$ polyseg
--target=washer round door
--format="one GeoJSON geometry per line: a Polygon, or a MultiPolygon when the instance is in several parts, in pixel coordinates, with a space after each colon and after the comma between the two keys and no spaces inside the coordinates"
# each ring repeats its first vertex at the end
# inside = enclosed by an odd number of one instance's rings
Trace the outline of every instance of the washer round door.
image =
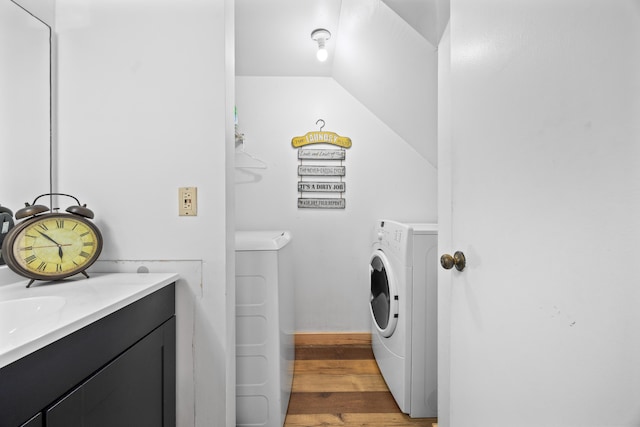
{"type": "Polygon", "coordinates": [[[382,250],[376,250],[373,254],[370,261],[370,278],[371,282],[370,305],[370,312],[372,316],[373,322],[380,334],[385,337],[391,336],[395,329],[398,317],[398,296],[396,283],[387,258],[382,250]]]}

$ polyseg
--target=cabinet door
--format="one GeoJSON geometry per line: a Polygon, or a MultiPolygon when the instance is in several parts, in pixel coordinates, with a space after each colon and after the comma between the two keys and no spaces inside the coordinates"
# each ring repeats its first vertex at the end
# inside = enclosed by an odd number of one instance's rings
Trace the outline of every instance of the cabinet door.
{"type": "Polygon", "coordinates": [[[171,426],[175,425],[175,416],[169,420],[166,414],[176,413],[164,407],[175,405],[175,341],[168,337],[175,336],[175,320],[172,319],[141,340],[64,397],[46,411],[46,427],[80,427],[84,426],[101,427],[126,426],[147,427],[171,426]],[[167,329],[171,329],[174,334],[167,334],[167,329]],[[168,367],[173,361],[173,367],[168,367]]]}
{"type": "Polygon", "coordinates": [[[43,418],[42,413],[39,413],[36,415],[28,421],[21,425],[20,427],[42,427],[43,425],[43,418]]]}

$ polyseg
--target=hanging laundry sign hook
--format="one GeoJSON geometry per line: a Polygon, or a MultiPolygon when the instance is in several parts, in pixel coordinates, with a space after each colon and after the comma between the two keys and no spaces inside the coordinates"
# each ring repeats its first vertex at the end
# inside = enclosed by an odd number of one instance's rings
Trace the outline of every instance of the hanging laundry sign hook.
{"type": "Polygon", "coordinates": [[[322,124],[319,131],[314,131],[308,132],[303,136],[294,137],[292,140],[292,145],[295,149],[305,145],[322,143],[334,145],[345,148],[351,148],[352,143],[350,138],[341,136],[333,132],[327,132],[322,130],[325,125],[325,121],[322,119],[317,119],[316,125],[322,121],[322,124]]]}

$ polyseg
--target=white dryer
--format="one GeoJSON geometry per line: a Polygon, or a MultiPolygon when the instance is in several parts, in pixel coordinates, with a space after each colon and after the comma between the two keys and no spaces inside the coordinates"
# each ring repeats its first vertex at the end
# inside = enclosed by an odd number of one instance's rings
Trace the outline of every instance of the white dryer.
{"type": "Polygon", "coordinates": [[[412,417],[437,417],[437,224],[407,224],[381,219],[376,223],[370,262],[370,279],[371,283],[370,310],[372,317],[372,346],[376,361],[384,378],[400,409],[412,417]]]}

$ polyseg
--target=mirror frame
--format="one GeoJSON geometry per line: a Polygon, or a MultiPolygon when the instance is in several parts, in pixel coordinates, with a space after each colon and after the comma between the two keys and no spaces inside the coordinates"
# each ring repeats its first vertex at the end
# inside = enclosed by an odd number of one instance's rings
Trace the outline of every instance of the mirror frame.
{"type": "MultiPolygon", "coordinates": [[[[49,35],[49,178],[49,193],[54,193],[56,189],[56,175],[55,170],[57,146],[57,73],[58,68],[57,59],[57,35],[54,30],[55,14],[55,0],[42,1],[26,0],[12,0],[10,1],[38,21],[47,27],[49,35]]],[[[53,196],[50,196],[50,208],[53,209],[53,196]]]]}
{"type": "MultiPolygon", "coordinates": [[[[55,166],[57,158],[56,154],[57,128],[57,38],[53,26],[55,11],[55,0],[41,1],[43,0],[11,0],[11,3],[45,26],[48,33],[48,123],[49,132],[48,145],[48,183],[49,193],[54,193],[55,183],[55,166]]],[[[8,208],[14,212],[21,208],[16,200],[12,199],[7,201],[0,200],[0,204],[8,208]],[[8,206],[14,204],[15,202],[16,206],[8,206]]],[[[53,196],[50,196],[50,208],[53,209],[53,196]]],[[[7,269],[6,265],[0,265],[0,271],[7,269]]],[[[25,194],[24,197],[29,198],[34,195],[25,194]]],[[[44,124],[44,121],[37,122],[44,124]]],[[[45,53],[44,48],[41,53],[45,53]]],[[[44,125],[42,129],[44,132],[44,125]]]]}

